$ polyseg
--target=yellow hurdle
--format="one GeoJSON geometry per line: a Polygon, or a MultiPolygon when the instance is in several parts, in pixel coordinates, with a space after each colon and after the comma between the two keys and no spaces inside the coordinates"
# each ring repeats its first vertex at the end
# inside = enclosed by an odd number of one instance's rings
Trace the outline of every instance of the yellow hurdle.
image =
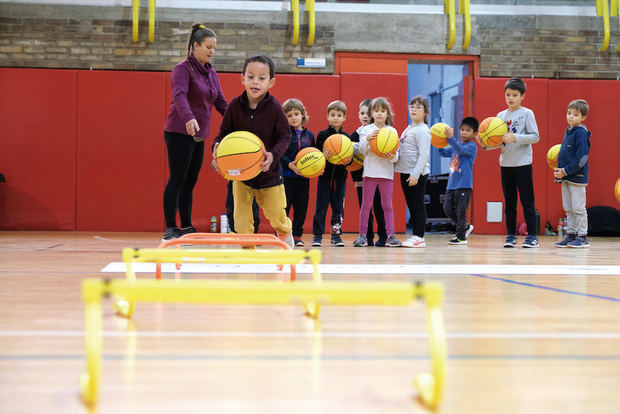
{"type": "MultiPolygon", "coordinates": [[[[362,305],[407,305],[417,298],[424,298],[427,306],[432,370],[432,374],[421,374],[414,382],[424,404],[431,408],[437,408],[443,395],[447,355],[445,333],[441,309],[444,288],[438,283],[417,284],[378,282],[369,283],[347,282],[329,282],[325,283],[305,282],[290,283],[277,281],[217,281],[195,280],[112,280],[86,279],[81,286],[86,309],[86,347],[87,369],[81,376],[82,398],[88,405],[97,404],[103,342],[101,301],[104,296],[119,296],[131,302],[172,302],[246,305],[250,304],[271,305],[306,303],[353,306],[362,305]]],[[[144,259],[152,252],[144,252],[144,259]]]]}
{"type": "MultiPolygon", "coordinates": [[[[321,253],[319,249],[303,250],[291,250],[267,249],[263,250],[243,249],[144,249],[124,248],[121,254],[126,265],[127,281],[135,281],[136,277],[132,263],[220,263],[249,264],[284,264],[295,265],[307,261],[311,261],[313,280],[315,284],[320,284],[322,280],[319,268],[319,264],[321,260],[321,253]]],[[[135,301],[121,296],[120,300],[116,302],[115,307],[118,313],[125,317],[131,318],[135,310],[135,301]]],[[[302,303],[308,316],[317,318],[320,312],[320,304],[312,302],[302,303]]]]}

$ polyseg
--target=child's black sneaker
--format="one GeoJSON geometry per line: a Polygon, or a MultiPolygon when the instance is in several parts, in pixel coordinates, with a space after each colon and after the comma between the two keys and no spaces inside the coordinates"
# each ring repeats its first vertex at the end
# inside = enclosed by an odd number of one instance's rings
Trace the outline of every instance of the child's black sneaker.
{"type": "Polygon", "coordinates": [[[187,227],[179,229],[181,234],[181,236],[188,234],[195,233],[197,233],[197,230],[192,226],[188,226],[190,227],[187,227]]]}
{"type": "Polygon", "coordinates": [[[311,245],[313,247],[321,247],[322,239],[322,237],[320,236],[314,235],[313,238],[311,245]]]}
{"type": "Polygon", "coordinates": [[[346,246],[345,245],[340,236],[341,235],[333,234],[332,233],[331,240],[331,246],[342,247],[346,246]]]}
{"type": "Polygon", "coordinates": [[[463,240],[458,238],[459,237],[455,237],[449,241],[448,242],[449,244],[454,245],[465,245],[468,243],[467,240],[463,240]]]}
{"type": "Polygon", "coordinates": [[[164,234],[161,240],[163,242],[174,239],[176,239],[182,236],[181,231],[176,227],[171,227],[166,229],[164,234]]]}

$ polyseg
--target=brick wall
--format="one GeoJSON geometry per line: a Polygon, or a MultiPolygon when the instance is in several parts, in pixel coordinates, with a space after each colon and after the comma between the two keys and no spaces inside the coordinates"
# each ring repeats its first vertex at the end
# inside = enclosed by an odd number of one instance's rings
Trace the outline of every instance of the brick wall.
{"type": "Polygon", "coordinates": [[[219,72],[238,72],[246,56],[259,52],[273,56],[279,73],[334,73],[334,51],[349,51],[391,53],[460,54],[480,55],[480,76],[497,77],[513,76],[554,78],[617,79],[620,73],[620,54],[614,50],[620,38],[616,19],[611,19],[612,33],[609,49],[605,52],[599,52],[603,39],[601,19],[589,17],[531,16],[472,16],[472,40],[468,50],[460,50],[462,26],[461,16],[457,17],[457,36],[454,49],[448,51],[445,47],[447,32],[446,16],[440,15],[384,15],[380,17],[358,13],[318,13],[314,47],[307,46],[307,16],[302,15],[302,26],[298,45],[292,46],[292,15],[288,12],[256,12],[166,9],[157,9],[155,42],[147,42],[146,9],[141,10],[139,42],[132,42],[131,7],[49,6],[7,3],[0,5],[0,66],[17,67],[100,69],[168,71],[186,55],[188,33],[193,22],[202,21],[218,33],[218,49],[213,61],[219,72]],[[321,69],[296,68],[297,57],[326,58],[326,67],[321,69]]]}

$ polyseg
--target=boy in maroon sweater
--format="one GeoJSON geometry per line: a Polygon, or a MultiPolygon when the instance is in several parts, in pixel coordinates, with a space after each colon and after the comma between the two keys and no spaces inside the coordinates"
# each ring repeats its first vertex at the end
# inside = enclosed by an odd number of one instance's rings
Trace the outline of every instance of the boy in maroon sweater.
{"type": "Polygon", "coordinates": [[[245,60],[241,81],[246,90],[238,97],[231,100],[222,120],[219,134],[215,139],[212,166],[218,171],[215,156],[220,141],[228,134],[235,131],[249,131],[260,137],[265,146],[265,160],[262,164],[261,173],[250,181],[233,181],[234,215],[236,233],[253,233],[252,203],[254,198],[280,238],[293,247],[292,228],[291,222],[286,213],[286,199],[281,168],[279,160],[288,147],[290,140],[290,129],[287,118],[279,101],[267,92],[275,83],[273,62],[269,57],[262,55],[255,55],[245,60]]]}

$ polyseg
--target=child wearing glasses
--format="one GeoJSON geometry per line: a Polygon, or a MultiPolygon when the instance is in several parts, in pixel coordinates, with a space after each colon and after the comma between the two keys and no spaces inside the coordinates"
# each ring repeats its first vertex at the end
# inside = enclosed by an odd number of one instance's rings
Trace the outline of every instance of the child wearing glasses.
{"type": "Polygon", "coordinates": [[[410,215],[413,220],[413,235],[404,241],[402,247],[419,248],[426,247],[424,236],[427,215],[424,203],[424,198],[428,176],[430,172],[429,163],[431,135],[427,124],[429,111],[429,104],[427,99],[421,96],[416,96],[411,99],[408,109],[411,121],[400,137],[399,158],[395,165],[395,171],[400,173],[400,181],[410,215]]]}

